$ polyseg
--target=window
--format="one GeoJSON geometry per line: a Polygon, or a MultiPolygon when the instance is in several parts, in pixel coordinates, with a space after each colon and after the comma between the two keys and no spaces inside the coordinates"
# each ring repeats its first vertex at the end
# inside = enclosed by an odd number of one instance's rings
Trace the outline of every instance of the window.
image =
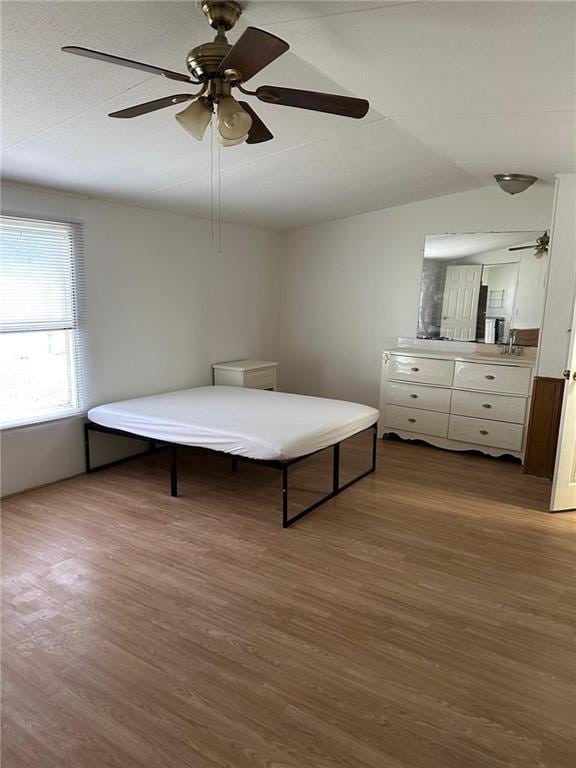
{"type": "Polygon", "coordinates": [[[83,230],[82,225],[2,215],[0,221],[1,290],[0,317],[0,424],[5,427],[57,418],[80,412],[84,406],[83,347],[84,306],[85,300],[83,264],[83,230]]]}

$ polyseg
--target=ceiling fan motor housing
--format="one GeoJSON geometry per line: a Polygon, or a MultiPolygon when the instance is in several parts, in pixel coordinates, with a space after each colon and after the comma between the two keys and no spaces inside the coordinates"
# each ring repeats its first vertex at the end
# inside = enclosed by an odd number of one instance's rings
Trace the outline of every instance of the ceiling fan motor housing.
{"type": "Polygon", "coordinates": [[[223,76],[219,70],[220,64],[233,46],[228,43],[225,36],[225,32],[230,30],[235,24],[242,12],[242,4],[236,0],[202,0],[199,4],[210,25],[218,31],[214,41],[205,43],[195,47],[187,54],[187,67],[190,73],[198,80],[204,82],[209,79],[223,76]]]}
{"type": "Polygon", "coordinates": [[[220,75],[219,67],[221,62],[232,48],[232,45],[223,40],[215,40],[215,41],[202,44],[192,49],[187,56],[187,67],[190,73],[198,80],[203,82],[212,77],[220,75]]]}

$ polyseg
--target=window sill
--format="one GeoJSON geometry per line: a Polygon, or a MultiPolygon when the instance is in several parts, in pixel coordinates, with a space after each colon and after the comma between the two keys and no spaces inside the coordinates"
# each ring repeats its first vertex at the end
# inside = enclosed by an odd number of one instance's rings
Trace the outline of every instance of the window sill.
{"type": "Polygon", "coordinates": [[[29,418],[2,423],[0,423],[0,431],[7,431],[27,427],[40,426],[47,423],[66,420],[76,417],[85,416],[87,412],[86,409],[75,409],[42,416],[29,417],[29,418]]]}

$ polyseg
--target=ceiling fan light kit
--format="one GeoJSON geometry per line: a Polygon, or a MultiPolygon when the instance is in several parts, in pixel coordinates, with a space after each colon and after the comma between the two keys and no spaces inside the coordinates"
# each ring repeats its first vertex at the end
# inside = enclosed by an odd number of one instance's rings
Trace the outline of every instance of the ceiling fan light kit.
{"type": "Polygon", "coordinates": [[[202,141],[207,128],[211,121],[212,117],[212,108],[210,103],[202,97],[193,102],[181,112],[177,113],[175,117],[180,126],[196,139],[202,141]]]}
{"type": "Polygon", "coordinates": [[[248,136],[250,130],[252,125],[252,118],[232,96],[228,96],[221,99],[218,103],[218,125],[219,135],[221,139],[230,140],[237,140],[244,136],[248,136]]]}
{"type": "Polygon", "coordinates": [[[538,177],[526,174],[508,173],[504,173],[500,174],[496,174],[494,178],[502,190],[511,195],[520,193],[524,191],[534,184],[538,179],[538,177]]]}
{"type": "Polygon", "coordinates": [[[196,139],[201,141],[215,111],[218,118],[218,133],[221,146],[233,146],[241,143],[256,144],[271,140],[273,135],[247,102],[238,102],[232,95],[232,89],[236,88],[245,95],[252,96],[266,103],[311,110],[359,119],[367,114],[370,105],[365,99],[264,85],[251,92],[243,87],[245,83],[289,49],[289,44],[271,33],[249,26],[232,46],[225,35],[238,21],[244,5],[236,0],[203,0],[199,4],[208,22],[216,31],[215,40],[194,47],[187,55],[186,62],[190,76],[170,70],[98,51],[75,46],[65,46],[62,51],[159,75],[169,79],[201,86],[198,92],[165,97],[110,113],[113,118],[132,118],[187,101],[193,101],[188,107],[176,115],[177,122],[196,139]]]}
{"type": "Polygon", "coordinates": [[[224,138],[220,133],[219,135],[219,143],[225,147],[236,146],[242,143],[246,142],[247,138],[248,138],[248,134],[243,135],[236,139],[228,139],[224,138]]]}

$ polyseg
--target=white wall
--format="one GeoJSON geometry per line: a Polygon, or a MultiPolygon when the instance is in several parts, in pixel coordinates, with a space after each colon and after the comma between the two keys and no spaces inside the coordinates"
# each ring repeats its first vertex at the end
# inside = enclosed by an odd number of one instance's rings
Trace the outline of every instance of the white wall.
{"type": "Polygon", "coordinates": [[[513,327],[517,329],[541,328],[543,321],[543,313],[548,271],[550,260],[549,255],[535,256],[533,251],[525,251],[520,259],[519,265],[518,284],[515,305],[513,327]]]}
{"type": "Polygon", "coordinates": [[[560,377],[567,364],[568,351],[576,288],[576,174],[562,174],[557,176],[550,253],[550,265],[537,374],[540,376],[560,377]]]}
{"type": "Polygon", "coordinates": [[[486,318],[504,317],[505,318],[503,339],[507,339],[509,334],[515,299],[517,283],[518,283],[518,262],[513,263],[506,263],[487,265],[482,269],[482,283],[488,287],[488,297],[486,312],[486,318]],[[491,291],[503,291],[503,300],[500,306],[496,308],[490,306],[491,302],[491,291]]]}
{"type": "Polygon", "coordinates": [[[375,405],[377,401],[382,349],[391,338],[400,336],[415,337],[425,234],[548,229],[551,225],[553,188],[539,183],[519,196],[508,196],[495,185],[488,187],[286,232],[282,244],[280,386],[286,390],[344,398],[375,405]]]}
{"type": "MultiPolygon", "coordinates": [[[[277,359],[279,273],[278,234],[253,227],[225,225],[222,256],[211,237],[209,221],[73,196],[17,185],[6,185],[3,190],[3,209],[7,212],[54,217],[85,222],[88,305],[88,355],[89,405],[136,396],[209,383],[212,362],[249,357],[277,359]]],[[[4,431],[2,445],[2,494],[7,494],[84,471],[80,419],[68,420],[4,431]]]]}

